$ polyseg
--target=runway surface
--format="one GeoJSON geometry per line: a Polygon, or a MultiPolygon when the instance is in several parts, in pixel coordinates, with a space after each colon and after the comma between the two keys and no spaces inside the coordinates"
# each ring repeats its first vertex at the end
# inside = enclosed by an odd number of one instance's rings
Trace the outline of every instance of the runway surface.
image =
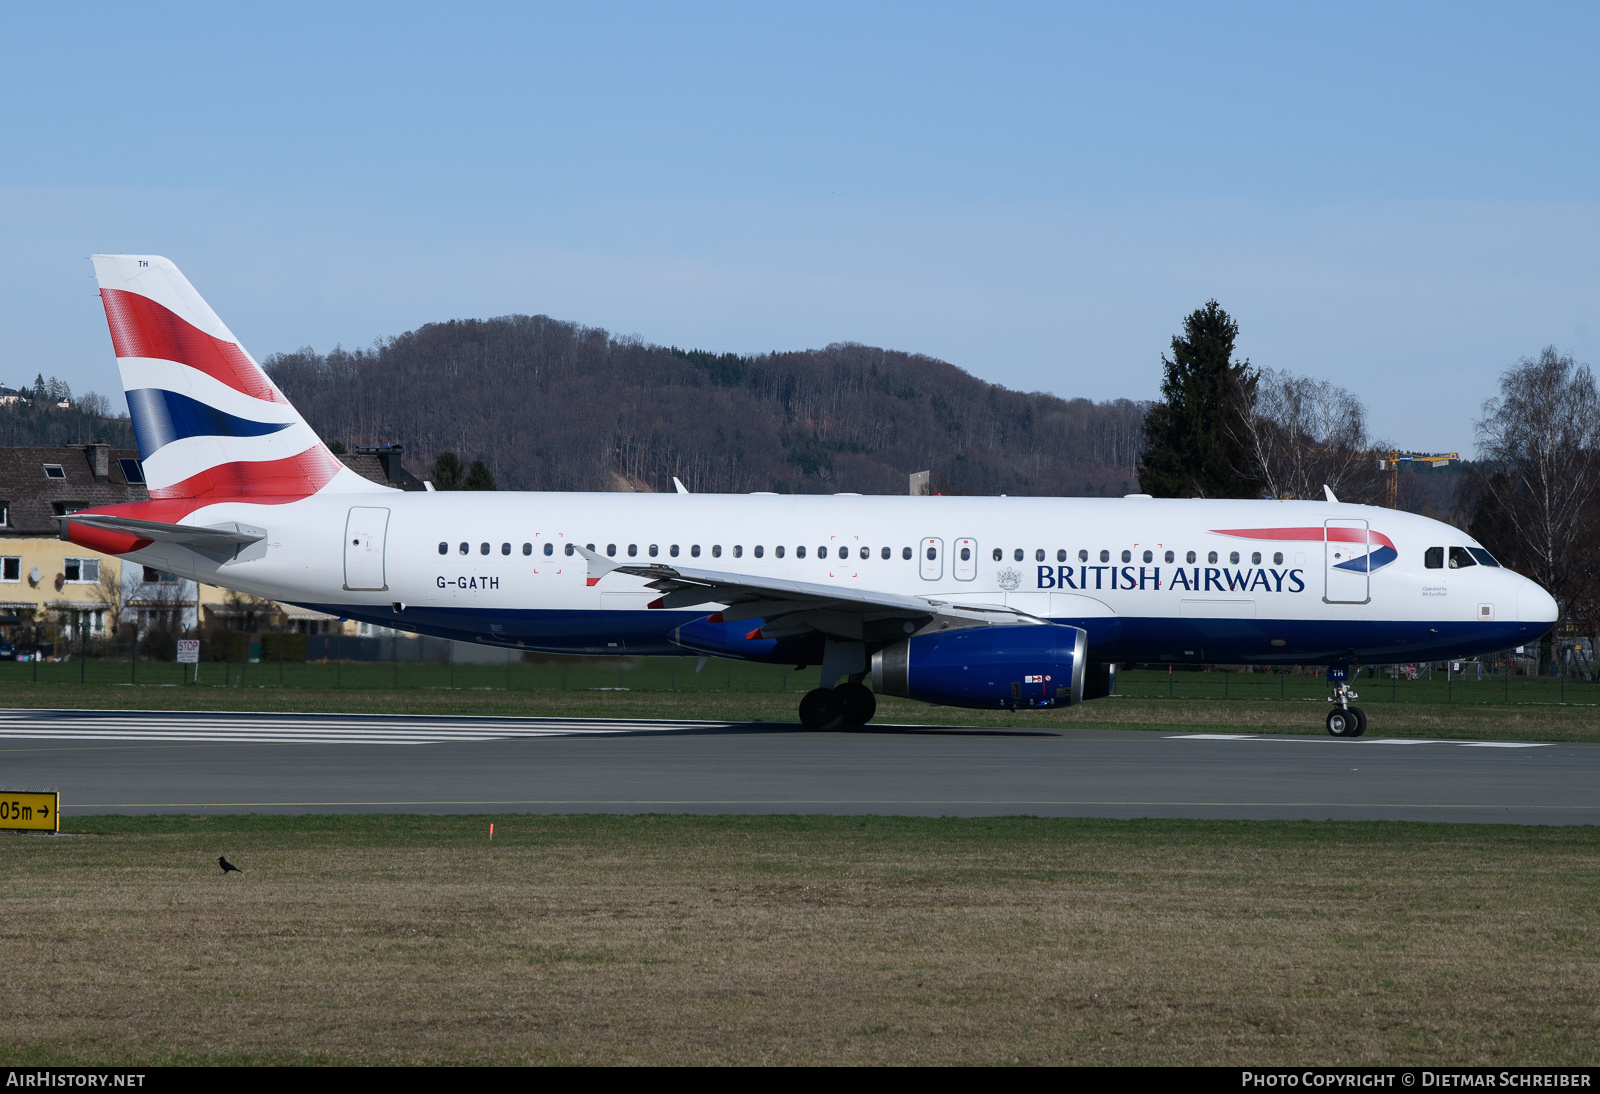
{"type": "Polygon", "coordinates": [[[1310,735],[1195,734],[1097,729],[1027,731],[879,725],[851,733],[812,734],[792,724],[581,719],[73,711],[0,711],[0,788],[60,788],[64,813],[550,812],[841,813],[1235,818],[1378,819],[1549,824],[1600,823],[1600,745],[1366,738],[1350,741],[1310,735]]]}

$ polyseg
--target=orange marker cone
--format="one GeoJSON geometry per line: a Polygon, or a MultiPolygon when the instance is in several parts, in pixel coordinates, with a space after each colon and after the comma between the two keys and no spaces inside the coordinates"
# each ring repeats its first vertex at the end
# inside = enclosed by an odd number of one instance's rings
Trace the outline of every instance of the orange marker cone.
{"type": "Polygon", "coordinates": [[[489,828],[489,838],[492,840],[494,836],[494,824],[492,821],[489,828]]]}

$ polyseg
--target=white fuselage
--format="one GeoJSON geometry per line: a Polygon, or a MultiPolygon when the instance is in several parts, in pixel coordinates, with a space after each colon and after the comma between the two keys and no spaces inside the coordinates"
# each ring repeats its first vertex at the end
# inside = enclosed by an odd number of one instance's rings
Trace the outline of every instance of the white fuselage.
{"type": "Polygon", "coordinates": [[[1008,605],[1037,616],[1087,627],[1091,654],[1100,660],[1298,663],[1341,660],[1394,661],[1469,655],[1532,641],[1555,622],[1556,604],[1538,585],[1497,565],[1428,568],[1427,549],[1479,546],[1462,532],[1428,518],[1386,509],[1330,502],[1109,499],[383,491],[357,494],[326,493],[280,505],[228,502],[197,509],[182,523],[207,526],[235,521],[267,531],[260,557],[218,564],[184,548],[154,544],[128,557],[208,583],[420,633],[554,652],[679,653],[673,630],[716,609],[655,610],[645,579],[614,572],[593,583],[576,543],[630,565],[657,563],[958,602],[1008,605]]]}

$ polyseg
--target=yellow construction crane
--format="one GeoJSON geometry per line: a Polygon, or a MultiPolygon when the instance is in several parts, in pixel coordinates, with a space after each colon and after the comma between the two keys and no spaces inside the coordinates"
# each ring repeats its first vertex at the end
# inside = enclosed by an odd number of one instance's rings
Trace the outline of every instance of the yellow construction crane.
{"type": "Polygon", "coordinates": [[[1385,473],[1385,506],[1398,509],[1398,470],[1401,463],[1412,462],[1435,466],[1441,466],[1460,459],[1456,452],[1444,453],[1416,453],[1396,451],[1376,453],[1378,470],[1385,473]]]}

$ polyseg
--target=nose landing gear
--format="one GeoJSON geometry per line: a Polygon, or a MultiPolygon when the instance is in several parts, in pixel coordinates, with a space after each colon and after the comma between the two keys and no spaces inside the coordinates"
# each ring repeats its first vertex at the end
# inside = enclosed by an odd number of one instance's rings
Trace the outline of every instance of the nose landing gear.
{"type": "Polygon", "coordinates": [[[1362,709],[1351,704],[1351,700],[1358,698],[1357,693],[1347,684],[1348,672],[1343,666],[1331,666],[1328,671],[1329,682],[1333,685],[1333,694],[1328,701],[1335,705],[1326,718],[1327,732],[1334,737],[1353,738],[1363,736],[1367,727],[1367,718],[1362,709]]]}

